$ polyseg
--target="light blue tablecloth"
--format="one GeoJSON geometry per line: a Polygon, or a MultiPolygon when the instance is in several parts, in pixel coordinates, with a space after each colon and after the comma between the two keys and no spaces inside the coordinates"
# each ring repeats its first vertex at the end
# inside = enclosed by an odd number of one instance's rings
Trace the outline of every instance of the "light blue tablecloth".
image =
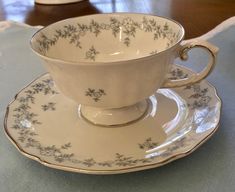
{"type": "MultiPolygon", "coordinates": [[[[4,30],[2,29],[7,27],[7,23],[0,23],[0,111],[0,124],[2,128],[0,132],[0,192],[74,192],[88,192],[92,191],[101,192],[111,191],[146,192],[154,192],[158,191],[165,192],[216,192],[235,192],[235,85],[235,26],[232,26],[221,32],[209,40],[220,48],[219,56],[217,65],[215,69],[208,79],[217,89],[220,96],[223,102],[223,106],[220,127],[213,137],[192,154],[186,157],[159,168],[139,172],[117,175],[97,176],[66,172],[49,168],[42,165],[21,155],[13,145],[9,142],[4,133],[3,128],[3,120],[6,106],[13,98],[18,91],[36,77],[45,72],[39,60],[31,51],[28,43],[31,36],[37,29],[27,27],[12,23],[11,26],[4,30]]],[[[203,53],[196,50],[191,55],[190,66],[197,65],[194,69],[201,68],[206,59],[203,53]]]]}

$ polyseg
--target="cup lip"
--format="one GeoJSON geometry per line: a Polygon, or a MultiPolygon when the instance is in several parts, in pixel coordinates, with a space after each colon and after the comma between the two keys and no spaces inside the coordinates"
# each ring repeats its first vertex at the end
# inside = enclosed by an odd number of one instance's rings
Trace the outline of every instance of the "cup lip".
{"type": "Polygon", "coordinates": [[[148,59],[157,56],[155,55],[160,55],[168,51],[173,49],[178,46],[178,44],[182,42],[185,36],[185,30],[184,28],[179,22],[167,17],[144,13],[132,12],[117,12],[113,13],[104,13],[92,14],[81,16],[73,17],[65,19],[55,22],[43,27],[34,33],[31,38],[29,44],[30,42],[30,47],[33,52],[40,57],[48,61],[52,61],[58,63],[64,63],[72,65],[83,66],[87,65],[92,66],[118,64],[118,65],[123,64],[129,62],[140,60],[148,59]],[[91,16],[95,17],[97,15],[117,15],[115,16],[122,15],[136,15],[149,16],[156,17],[171,21],[172,22],[179,26],[179,28],[182,32],[180,37],[178,41],[175,44],[168,48],[162,51],[153,54],[131,59],[122,60],[108,61],[91,61],[77,61],[79,62],[55,58],[56,57],[51,57],[43,55],[36,50],[33,46],[33,40],[37,34],[44,30],[49,28],[55,24],[64,22],[78,18],[87,17],[91,17],[91,16]]]}

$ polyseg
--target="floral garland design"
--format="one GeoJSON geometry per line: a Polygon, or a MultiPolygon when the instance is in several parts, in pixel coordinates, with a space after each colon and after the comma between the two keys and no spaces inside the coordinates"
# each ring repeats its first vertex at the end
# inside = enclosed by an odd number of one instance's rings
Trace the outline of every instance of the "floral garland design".
{"type": "Polygon", "coordinates": [[[191,109],[195,109],[199,108],[208,107],[208,105],[212,98],[209,96],[208,95],[208,88],[200,88],[202,87],[198,84],[194,84],[194,85],[187,86],[185,87],[186,91],[187,89],[189,90],[193,90],[194,93],[188,97],[190,98],[188,99],[193,99],[193,102],[188,104],[189,107],[191,107],[191,109]]]}
{"type": "MultiPolygon", "coordinates": [[[[205,107],[207,107],[209,103],[211,100],[211,96],[208,95],[209,88],[202,88],[199,83],[197,83],[185,87],[184,89],[193,91],[193,94],[188,97],[189,99],[193,99],[193,101],[192,103],[188,103],[188,107],[189,107],[192,109],[200,108],[205,107]]],[[[170,74],[171,75],[168,79],[172,80],[183,79],[188,77],[188,74],[184,73],[185,72],[178,68],[174,69],[170,72],[170,74]]]]}
{"type": "MultiPolygon", "coordinates": [[[[86,167],[92,167],[96,166],[103,167],[111,167],[115,166],[122,167],[126,167],[140,165],[153,162],[153,160],[159,157],[166,157],[170,155],[175,151],[180,148],[187,145],[188,139],[184,137],[174,142],[174,144],[170,146],[162,153],[158,155],[147,158],[141,158],[137,159],[131,156],[127,156],[119,153],[115,153],[113,160],[103,161],[98,161],[93,158],[81,159],[77,159],[73,153],[66,152],[72,147],[72,143],[68,142],[60,146],[50,145],[52,146],[45,146],[37,140],[37,134],[29,128],[33,125],[38,125],[43,123],[36,118],[40,115],[31,112],[31,105],[35,104],[36,100],[34,96],[38,94],[49,95],[59,94],[54,88],[53,81],[50,79],[45,79],[38,82],[31,84],[29,88],[24,91],[25,95],[23,96],[17,96],[16,99],[19,103],[17,107],[13,111],[14,123],[10,128],[17,130],[18,136],[18,141],[27,148],[32,148],[37,149],[42,156],[47,157],[52,157],[55,162],[61,163],[66,161],[74,164],[78,164],[82,165],[86,167]]],[[[190,86],[186,87],[185,86],[185,90],[192,90],[195,92],[188,99],[194,99],[193,103],[188,105],[193,109],[202,107],[206,107],[211,99],[207,94],[209,90],[206,88],[202,89],[199,84],[190,86]]],[[[141,143],[137,144],[140,150],[148,150],[153,149],[160,145],[151,138],[147,138],[146,140],[141,143]]],[[[56,110],[56,103],[51,102],[41,106],[41,110],[44,112],[52,111],[52,112],[56,110]]],[[[182,70],[178,69],[174,69],[174,72],[171,73],[177,78],[186,77],[187,75],[182,70]]]]}
{"type": "MultiPolygon", "coordinates": [[[[50,37],[45,35],[43,32],[40,32],[40,36],[37,40],[38,44],[38,49],[41,53],[45,55],[48,50],[58,42],[59,39],[67,39],[70,44],[74,44],[78,48],[82,49],[81,38],[85,36],[85,35],[89,33],[93,33],[97,37],[104,31],[110,31],[115,38],[118,38],[118,33],[119,35],[121,28],[123,31],[123,36],[124,34],[123,43],[127,47],[131,46],[131,42],[136,36],[138,31],[143,31],[147,33],[151,33],[153,36],[153,40],[157,40],[158,38],[168,39],[167,47],[169,47],[175,43],[179,38],[180,32],[176,33],[169,25],[166,21],[164,25],[158,23],[158,21],[154,19],[150,19],[146,17],[142,17],[142,21],[135,21],[130,17],[126,17],[120,20],[114,17],[110,17],[109,23],[104,23],[98,22],[93,19],[88,24],[84,24],[78,23],[73,25],[71,24],[66,25],[55,31],[50,37]]],[[[85,59],[95,60],[95,57],[99,52],[92,46],[86,53],[85,59]]],[[[158,51],[154,51],[150,54],[156,53],[158,51]]]]}

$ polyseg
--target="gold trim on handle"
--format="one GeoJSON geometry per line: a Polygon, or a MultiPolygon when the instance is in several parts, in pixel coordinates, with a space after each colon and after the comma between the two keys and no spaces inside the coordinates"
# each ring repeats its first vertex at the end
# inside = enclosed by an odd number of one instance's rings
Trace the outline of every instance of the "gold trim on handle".
{"type": "Polygon", "coordinates": [[[219,49],[215,46],[205,41],[192,41],[183,45],[179,52],[179,58],[184,61],[188,59],[188,52],[193,48],[202,48],[206,50],[211,55],[210,60],[206,67],[200,72],[198,73],[196,73],[187,78],[178,80],[168,80],[163,84],[162,88],[169,88],[185,86],[193,84],[199,82],[204,79],[213,71],[214,67],[215,67],[217,54],[219,49]]]}

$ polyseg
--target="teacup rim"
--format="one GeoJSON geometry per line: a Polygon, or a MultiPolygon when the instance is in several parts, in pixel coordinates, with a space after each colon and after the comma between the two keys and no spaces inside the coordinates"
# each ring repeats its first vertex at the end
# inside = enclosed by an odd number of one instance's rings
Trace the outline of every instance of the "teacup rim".
{"type": "Polygon", "coordinates": [[[44,26],[33,34],[29,42],[31,50],[37,55],[46,60],[54,61],[55,62],[60,63],[64,63],[74,65],[87,65],[92,66],[103,65],[118,64],[127,63],[131,61],[142,60],[146,59],[147,58],[155,57],[156,55],[160,55],[166,52],[175,48],[178,44],[182,42],[185,36],[185,30],[183,26],[177,21],[168,17],[151,14],[146,13],[132,12],[116,12],[114,13],[99,13],[86,15],[73,17],[57,21],[46,26],[44,26]],[[181,31],[181,35],[178,41],[175,43],[170,47],[162,51],[155,53],[136,58],[124,60],[106,61],[83,61],[79,62],[60,59],[53,57],[46,56],[38,52],[33,46],[33,40],[37,34],[53,25],[71,20],[78,18],[94,16],[96,16],[97,15],[139,15],[156,17],[171,21],[172,22],[179,26],[179,28],[181,31]]]}

